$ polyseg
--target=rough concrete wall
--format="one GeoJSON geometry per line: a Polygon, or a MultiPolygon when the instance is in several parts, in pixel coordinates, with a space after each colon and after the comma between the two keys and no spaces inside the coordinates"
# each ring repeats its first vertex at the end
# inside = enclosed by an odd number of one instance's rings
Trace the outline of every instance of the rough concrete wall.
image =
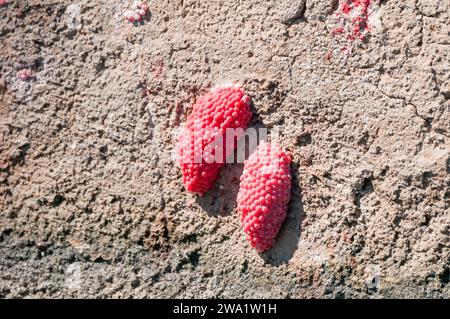
{"type": "Polygon", "coordinates": [[[131,5],[128,1],[84,0],[68,1],[15,1],[0,7],[0,297],[326,297],[449,297],[450,113],[450,10],[448,0],[383,1],[370,12],[374,25],[366,39],[349,43],[330,32],[340,5],[337,1],[156,0],[149,2],[150,14],[141,26],[130,26],[121,14],[131,5]],[[225,166],[215,188],[201,199],[187,193],[182,187],[180,170],[173,161],[174,132],[184,121],[194,100],[211,86],[228,81],[240,81],[253,98],[254,117],[250,126],[282,127],[282,145],[294,153],[292,193],[288,218],[273,250],[259,256],[244,240],[234,205],[242,164],[225,166]],[[16,73],[24,68],[32,71],[31,79],[19,80],[16,73]]]}

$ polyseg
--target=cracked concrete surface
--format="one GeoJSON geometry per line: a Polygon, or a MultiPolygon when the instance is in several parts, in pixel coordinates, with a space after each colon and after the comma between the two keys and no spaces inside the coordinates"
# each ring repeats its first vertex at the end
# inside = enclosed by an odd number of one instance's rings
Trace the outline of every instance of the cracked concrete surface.
{"type": "Polygon", "coordinates": [[[337,1],[150,0],[150,15],[141,26],[130,26],[121,16],[131,3],[124,1],[55,1],[14,1],[0,8],[0,298],[44,297],[226,297],[299,298],[410,297],[449,298],[450,114],[450,10],[448,1],[382,1],[377,12],[378,23],[366,41],[353,44],[350,53],[341,52],[326,26],[337,7],[337,1]],[[214,189],[200,199],[183,190],[180,171],[173,161],[174,133],[184,121],[193,101],[211,86],[228,81],[242,82],[252,99],[255,113],[251,126],[281,127],[282,145],[294,153],[293,186],[288,218],[273,249],[261,256],[251,249],[243,237],[234,207],[242,165],[226,165],[214,189]],[[33,78],[21,82],[15,74],[22,69],[32,69],[33,78]]]}

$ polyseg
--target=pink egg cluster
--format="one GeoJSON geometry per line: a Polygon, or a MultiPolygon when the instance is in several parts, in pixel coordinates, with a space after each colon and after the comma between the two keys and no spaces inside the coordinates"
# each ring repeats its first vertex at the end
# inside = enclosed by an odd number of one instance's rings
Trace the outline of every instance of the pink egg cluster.
{"type": "Polygon", "coordinates": [[[0,0],[0,6],[1,6],[5,5],[9,3],[9,0],[0,0]]]}
{"type": "Polygon", "coordinates": [[[339,6],[334,16],[338,23],[337,27],[330,30],[331,36],[336,36],[341,34],[345,36],[348,41],[352,42],[356,39],[364,40],[370,31],[369,18],[373,6],[379,2],[378,0],[342,0],[339,2],[339,6]]]}
{"type": "Polygon", "coordinates": [[[261,142],[254,153],[245,161],[243,174],[240,179],[240,187],[237,199],[238,210],[243,229],[247,239],[250,243],[258,252],[262,252],[271,248],[274,244],[275,238],[281,227],[287,215],[287,206],[290,198],[291,178],[289,166],[292,160],[291,154],[284,151],[276,144],[261,142]]]}
{"type": "Polygon", "coordinates": [[[127,10],[124,14],[125,19],[131,23],[140,22],[142,21],[144,17],[148,14],[148,5],[141,1],[134,1],[131,7],[131,10],[127,10]]]}
{"type": "Polygon", "coordinates": [[[338,6],[334,14],[330,17],[329,24],[329,29],[330,35],[339,46],[333,49],[329,49],[325,56],[325,60],[329,60],[333,57],[333,53],[342,53],[346,55],[350,55],[355,47],[368,40],[368,37],[374,29],[379,18],[378,11],[380,7],[380,0],[339,0],[338,6]]]}
{"type": "Polygon", "coordinates": [[[16,75],[17,78],[22,81],[26,81],[30,78],[32,77],[32,71],[29,69],[23,69],[19,71],[18,71],[16,75]]]}
{"type": "Polygon", "coordinates": [[[250,108],[250,99],[239,85],[232,85],[218,86],[202,97],[197,100],[193,107],[193,110],[187,121],[186,125],[179,137],[178,146],[178,159],[181,166],[185,188],[189,191],[203,195],[207,191],[213,186],[220,170],[223,165],[228,154],[234,150],[234,145],[225,149],[226,144],[225,139],[226,130],[232,128],[241,128],[245,129],[252,115],[250,108]],[[216,154],[217,144],[220,149],[221,155],[216,154]]]}

